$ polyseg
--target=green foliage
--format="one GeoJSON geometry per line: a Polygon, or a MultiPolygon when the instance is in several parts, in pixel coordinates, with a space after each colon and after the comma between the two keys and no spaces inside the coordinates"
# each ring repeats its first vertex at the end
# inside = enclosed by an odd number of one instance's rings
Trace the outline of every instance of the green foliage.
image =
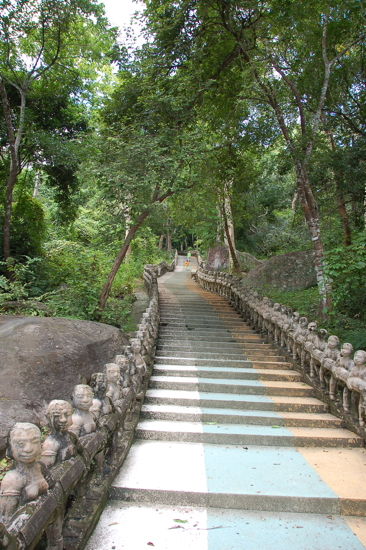
{"type": "Polygon", "coordinates": [[[9,280],[4,276],[0,274],[0,306],[6,302],[11,301],[23,301],[39,295],[41,291],[38,285],[38,280],[42,258],[35,258],[23,257],[21,263],[16,262],[12,257],[5,265],[5,262],[0,262],[0,269],[5,271],[5,266],[13,276],[13,280],[9,280]]]}
{"type": "Polygon", "coordinates": [[[17,258],[24,256],[39,256],[42,252],[42,246],[46,232],[46,228],[43,208],[40,202],[30,196],[22,195],[15,203],[13,209],[13,229],[11,237],[11,245],[12,255],[17,258]]]}
{"type": "Polygon", "coordinates": [[[353,236],[353,241],[351,245],[347,247],[340,247],[334,248],[327,253],[327,272],[332,282],[334,307],[340,312],[349,316],[366,320],[366,279],[365,275],[366,263],[366,234],[364,231],[353,236]]]}

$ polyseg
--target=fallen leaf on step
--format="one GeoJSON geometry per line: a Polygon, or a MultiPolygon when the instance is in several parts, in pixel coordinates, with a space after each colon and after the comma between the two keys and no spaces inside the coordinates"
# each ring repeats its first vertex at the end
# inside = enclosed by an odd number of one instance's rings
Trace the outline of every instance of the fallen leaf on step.
{"type": "Polygon", "coordinates": [[[204,424],[209,425],[215,425],[218,423],[216,422],[204,422],[204,424]]]}
{"type": "Polygon", "coordinates": [[[152,542],[148,542],[147,545],[151,546],[155,546],[154,545],[152,542]]]}
{"type": "Polygon", "coordinates": [[[118,523],[119,522],[114,522],[110,524],[108,525],[110,526],[117,525],[118,523]]]}
{"type": "Polygon", "coordinates": [[[178,525],[168,528],[168,530],[180,528],[184,528],[183,529],[185,528],[180,525],[178,525]]]}
{"type": "Polygon", "coordinates": [[[327,515],[327,518],[329,518],[333,520],[335,518],[331,515],[327,515]]]}
{"type": "Polygon", "coordinates": [[[173,521],[177,523],[188,523],[188,520],[174,519],[173,521]]]}
{"type": "Polygon", "coordinates": [[[271,428],[281,428],[281,426],[277,425],[272,425],[271,428]]]}

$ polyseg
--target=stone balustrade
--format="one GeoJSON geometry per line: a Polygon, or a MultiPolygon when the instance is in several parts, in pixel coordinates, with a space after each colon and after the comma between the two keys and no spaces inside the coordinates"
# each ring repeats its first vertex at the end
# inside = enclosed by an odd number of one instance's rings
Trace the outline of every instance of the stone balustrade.
{"type": "Polygon", "coordinates": [[[169,271],[173,271],[177,261],[177,252],[171,264],[146,265],[143,277],[149,297],[149,305],[142,317],[135,333],[129,344],[116,355],[112,363],[106,364],[103,372],[93,374],[88,384],[76,384],[70,402],[55,399],[49,403],[46,413],[48,435],[42,443],[40,427],[26,422],[17,422],[9,432],[7,454],[13,461],[13,466],[5,475],[1,484],[0,497],[0,547],[9,550],[31,550],[47,543],[47,550],[76,550],[82,547],[93,528],[107,499],[109,488],[114,477],[124,460],[131,445],[154,358],[159,319],[158,292],[157,277],[169,271]]]}
{"type": "Polygon", "coordinates": [[[337,414],[344,419],[349,428],[364,436],[366,435],[365,425],[366,415],[366,352],[361,350],[355,352],[352,359],[353,349],[351,343],[344,343],[339,350],[339,338],[334,335],[328,335],[325,329],[318,329],[317,324],[300,315],[286,306],[276,303],[241,282],[240,278],[224,273],[199,268],[196,275],[198,283],[205,289],[225,297],[240,312],[247,323],[255,330],[272,340],[289,354],[306,381],[312,384],[318,391],[318,395],[329,401],[333,414],[337,414]]]}

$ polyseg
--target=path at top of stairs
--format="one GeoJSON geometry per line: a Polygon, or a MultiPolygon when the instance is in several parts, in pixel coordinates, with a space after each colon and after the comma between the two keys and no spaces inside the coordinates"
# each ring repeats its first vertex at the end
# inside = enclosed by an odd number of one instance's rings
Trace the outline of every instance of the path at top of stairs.
{"type": "Polygon", "coordinates": [[[120,472],[113,483],[110,500],[86,548],[90,550],[124,549],[137,550],[151,546],[158,549],[223,550],[314,550],[363,550],[366,546],[366,452],[360,437],[342,427],[342,421],[328,413],[326,404],[314,398],[312,388],[302,382],[301,376],[274,346],[266,343],[246,325],[225,299],[202,290],[183,269],[182,260],[175,273],[159,278],[160,326],[154,369],[136,430],[136,439],[120,472]]]}

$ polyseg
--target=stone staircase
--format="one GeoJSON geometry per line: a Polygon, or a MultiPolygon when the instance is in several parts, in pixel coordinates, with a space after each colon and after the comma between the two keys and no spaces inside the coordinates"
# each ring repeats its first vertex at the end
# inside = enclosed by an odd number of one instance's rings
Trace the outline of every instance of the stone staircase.
{"type": "Polygon", "coordinates": [[[326,405],[313,397],[313,391],[278,351],[250,329],[224,299],[203,290],[179,267],[177,273],[164,275],[159,281],[161,318],[155,363],[136,433],[136,440],[120,473],[113,483],[110,502],[87,546],[87,550],[121,549],[136,550],[152,545],[159,549],[228,550],[335,549],[360,550],[366,547],[366,454],[360,437],[342,428],[342,421],[328,413],[326,405]]]}

